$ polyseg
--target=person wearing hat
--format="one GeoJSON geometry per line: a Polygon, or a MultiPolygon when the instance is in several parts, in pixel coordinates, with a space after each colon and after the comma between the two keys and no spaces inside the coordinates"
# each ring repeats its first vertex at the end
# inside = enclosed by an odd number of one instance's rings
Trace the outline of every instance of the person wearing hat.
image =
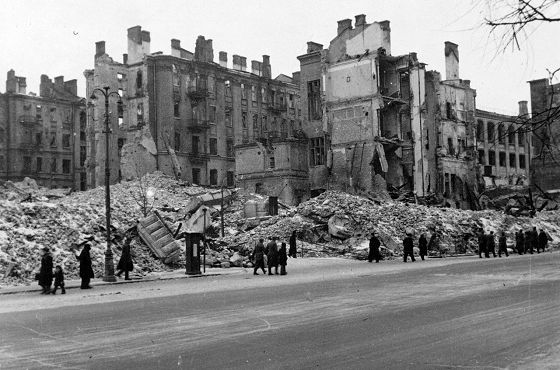
{"type": "Polygon", "coordinates": [[[276,241],[278,239],[275,235],[272,239],[267,245],[265,249],[265,251],[267,255],[268,275],[273,275],[271,271],[273,266],[275,269],[275,274],[278,275],[278,247],[276,241]]]}
{"type": "Polygon", "coordinates": [[[478,241],[478,250],[479,258],[482,258],[482,253],[484,253],[485,257],[485,258],[489,258],[489,256],[486,244],[487,237],[484,232],[484,228],[480,228],[479,230],[477,243],[478,241]]]}
{"type": "Polygon", "coordinates": [[[42,250],[41,264],[39,276],[39,284],[42,288],[42,294],[50,294],[51,290],[51,287],[53,279],[53,260],[52,256],[48,247],[44,247],[42,250]]]}
{"type": "Polygon", "coordinates": [[[377,236],[375,230],[371,235],[371,237],[369,243],[369,247],[368,262],[371,262],[370,263],[375,259],[376,263],[378,263],[380,259],[380,253],[379,249],[381,244],[380,241],[377,236]]]}
{"type": "Polygon", "coordinates": [[[427,248],[427,243],[428,243],[424,233],[422,233],[419,239],[418,243],[419,249],[419,253],[422,260],[424,260],[424,257],[427,256],[428,246],[427,248]]]}
{"type": "Polygon", "coordinates": [[[131,239],[130,235],[126,235],[124,245],[123,245],[121,257],[118,262],[117,267],[118,272],[114,275],[120,277],[123,271],[125,274],[125,280],[131,280],[129,277],[129,272],[131,272],[134,267],[131,255],[130,249],[131,239]]]}
{"type": "Polygon", "coordinates": [[[407,257],[410,256],[413,263],[414,261],[415,263],[414,252],[414,245],[411,232],[407,231],[407,235],[403,241],[403,261],[407,263],[407,257]]]}
{"type": "Polygon", "coordinates": [[[92,267],[92,263],[90,253],[91,246],[89,242],[86,242],[80,254],[76,256],[80,263],[79,272],[81,279],[81,289],[89,289],[93,288],[89,285],[91,280],[94,276],[92,267]]]}
{"type": "Polygon", "coordinates": [[[495,249],[496,248],[495,237],[494,231],[490,231],[490,234],[487,235],[486,240],[486,253],[488,258],[491,252],[492,254],[495,259],[496,258],[496,254],[495,249]]]}

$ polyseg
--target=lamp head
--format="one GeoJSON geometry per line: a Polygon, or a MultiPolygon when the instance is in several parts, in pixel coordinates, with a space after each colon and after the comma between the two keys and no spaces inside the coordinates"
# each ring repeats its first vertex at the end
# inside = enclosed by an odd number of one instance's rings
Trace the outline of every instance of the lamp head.
{"type": "Polygon", "coordinates": [[[96,101],[97,99],[96,94],[95,96],[95,92],[92,92],[91,97],[90,95],[90,100],[92,101],[96,101]]]}

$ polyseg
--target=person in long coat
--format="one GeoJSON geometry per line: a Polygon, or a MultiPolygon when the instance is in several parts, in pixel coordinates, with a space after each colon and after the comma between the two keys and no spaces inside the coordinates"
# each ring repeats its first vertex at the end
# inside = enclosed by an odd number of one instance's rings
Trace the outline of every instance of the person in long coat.
{"type": "Polygon", "coordinates": [[[524,235],[522,230],[519,230],[516,234],[516,247],[518,254],[522,255],[525,251],[525,245],[524,235]]]}
{"type": "Polygon", "coordinates": [[[528,253],[533,254],[533,248],[534,244],[532,238],[532,232],[530,231],[525,231],[525,253],[530,252],[528,253]]]}
{"type": "Polygon", "coordinates": [[[278,248],[276,243],[277,237],[273,237],[271,241],[266,245],[265,251],[267,255],[268,273],[268,275],[272,275],[271,271],[273,266],[275,269],[275,274],[278,274],[278,248]]]}
{"type": "Polygon", "coordinates": [[[262,237],[256,245],[252,254],[252,258],[254,259],[254,275],[259,275],[257,271],[258,271],[259,267],[261,270],[262,268],[263,274],[266,274],[264,263],[264,253],[265,255],[264,238],[263,240],[262,237]]]}
{"type": "Polygon", "coordinates": [[[542,228],[538,236],[539,244],[540,247],[543,251],[544,252],[546,247],[548,243],[548,237],[544,230],[542,228]]]}
{"type": "Polygon", "coordinates": [[[90,281],[94,276],[91,259],[90,252],[91,247],[89,243],[86,243],[83,248],[79,256],[77,254],[76,256],[79,261],[80,266],[79,267],[79,274],[81,278],[81,289],[91,289],[90,281]]]}
{"type": "Polygon", "coordinates": [[[280,266],[280,275],[285,275],[287,274],[286,270],[287,260],[288,255],[287,257],[286,243],[282,242],[280,248],[278,252],[278,263],[280,266]]]}
{"type": "Polygon", "coordinates": [[[482,227],[479,231],[478,238],[477,243],[478,241],[478,248],[479,258],[482,258],[482,253],[484,253],[486,258],[489,258],[489,256],[486,244],[486,236],[482,227]]]}
{"type": "Polygon", "coordinates": [[[125,274],[125,280],[131,280],[129,277],[129,272],[133,270],[133,263],[130,250],[131,238],[126,235],[125,240],[123,247],[121,256],[117,265],[117,269],[118,271],[115,275],[120,277],[123,271],[125,274]]]}
{"type": "Polygon", "coordinates": [[[407,235],[403,241],[403,261],[407,263],[407,257],[410,256],[413,263],[414,261],[415,263],[414,252],[413,250],[414,246],[413,240],[411,234],[407,233],[407,235]]]}
{"type": "Polygon", "coordinates": [[[537,250],[537,253],[540,253],[539,246],[539,234],[536,227],[533,227],[533,230],[531,231],[533,248],[537,250]]]}
{"type": "Polygon", "coordinates": [[[496,257],[495,248],[495,240],[494,231],[491,231],[489,235],[487,235],[487,239],[486,243],[487,253],[489,257],[490,252],[492,253],[494,258],[496,257]]]}
{"type": "Polygon", "coordinates": [[[498,256],[501,257],[502,252],[505,252],[506,257],[508,257],[507,245],[507,241],[506,236],[504,231],[502,231],[500,237],[499,236],[498,249],[498,256]]]}
{"type": "Polygon", "coordinates": [[[293,258],[297,258],[297,254],[296,239],[297,241],[296,231],[293,231],[291,236],[290,237],[289,242],[290,248],[289,246],[289,251],[288,256],[292,257],[293,258]]]}
{"type": "Polygon", "coordinates": [[[41,262],[39,277],[39,284],[42,288],[42,294],[49,294],[51,291],[51,287],[53,279],[53,259],[51,255],[48,247],[44,247],[42,255],[41,262]]]}
{"type": "Polygon", "coordinates": [[[376,263],[378,263],[380,259],[380,251],[379,249],[381,244],[375,232],[373,232],[370,239],[369,244],[368,262],[370,262],[370,263],[375,259],[376,263]]]}
{"type": "Polygon", "coordinates": [[[428,246],[427,248],[427,243],[428,243],[424,233],[422,233],[419,239],[418,243],[419,249],[419,253],[422,260],[424,260],[424,257],[427,256],[428,246]]]}

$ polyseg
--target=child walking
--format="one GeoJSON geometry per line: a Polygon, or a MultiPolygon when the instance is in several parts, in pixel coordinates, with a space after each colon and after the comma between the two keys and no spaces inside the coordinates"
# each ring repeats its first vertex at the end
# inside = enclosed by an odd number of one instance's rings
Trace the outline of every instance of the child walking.
{"type": "Polygon", "coordinates": [[[55,268],[54,276],[55,280],[54,284],[54,288],[52,291],[52,295],[56,294],[57,288],[60,287],[61,289],[61,294],[65,294],[64,278],[64,274],[61,266],[57,265],[55,268]]]}

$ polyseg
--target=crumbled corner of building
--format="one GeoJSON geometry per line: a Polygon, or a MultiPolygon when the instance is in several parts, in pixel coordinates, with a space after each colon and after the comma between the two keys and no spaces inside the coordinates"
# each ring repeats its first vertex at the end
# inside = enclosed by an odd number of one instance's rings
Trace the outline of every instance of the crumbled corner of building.
{"type": "MultiPolygon", "coordinates": [[[[510,235],[516,230],[533,225],[548,231],[554,245],[560,243],[560,217],[557,212],[541,211],[534,218],[514,217],[495,210],[475,211],[431,207],[376,197],[369,195],[359,196],[337,191],[328,191],[293,208],[280,203],[279,215],[267,216],[268,198],[241,190],[234,192],[228,190],[224,215],[225,237],[220,237],[220,212],[209,206],[212,221],[206,232],[211,238],[206,263],[209,267],[251,266],[249,256],[257,240],[277,236],[281,242],[287,242],[293,230],[297,232],[299,252],[303,248],[305,256],[335,256],[359,259],[366,259],[370,232],[375,230],[379,233],[383,251],[388,259],[400,253],[405,230],[414,230],[416,238],[422,233],[429,235],[435,230],[440,236],[439,246],[430,254],[437,255],[443,252],[454,254],[473,252],[476,248],[474,235],[479,227],[496,231],[503,230],[510,235]]],[[[91,238],[93,267],[97,278],[103,275],[105,240],[105,193],[103,187],[81,192],[70,193],[65,189],[48,189],[39,187],[31,178],[19,183],[5,182],[0,186],[0,279],[0,285],[29,284],[40,263],[40,251],[45,245],[52,250],[55,265],[62,265],[68,278],[77,278],[78,268],[75,245],[91,238]]],[[[156,172],[134,180],[111,186],[114,263],[119,259],[125,232],[134,228],[138,220],[156,211],[172,232],[176,231],[181,224],[186,225],[190,217],[207,198],[220,199],[221,190],[194,186],[156,172]],[[153,198],[145,199],[142,194],[149,188],[153,190],[153,198]]],[[[177,233],[182,252],[172,264],[166,264],[137,236],[132,240],[132,251],[136,274],[143,276],[151,273],[185,268],[184,242],[177,233]]]]}

